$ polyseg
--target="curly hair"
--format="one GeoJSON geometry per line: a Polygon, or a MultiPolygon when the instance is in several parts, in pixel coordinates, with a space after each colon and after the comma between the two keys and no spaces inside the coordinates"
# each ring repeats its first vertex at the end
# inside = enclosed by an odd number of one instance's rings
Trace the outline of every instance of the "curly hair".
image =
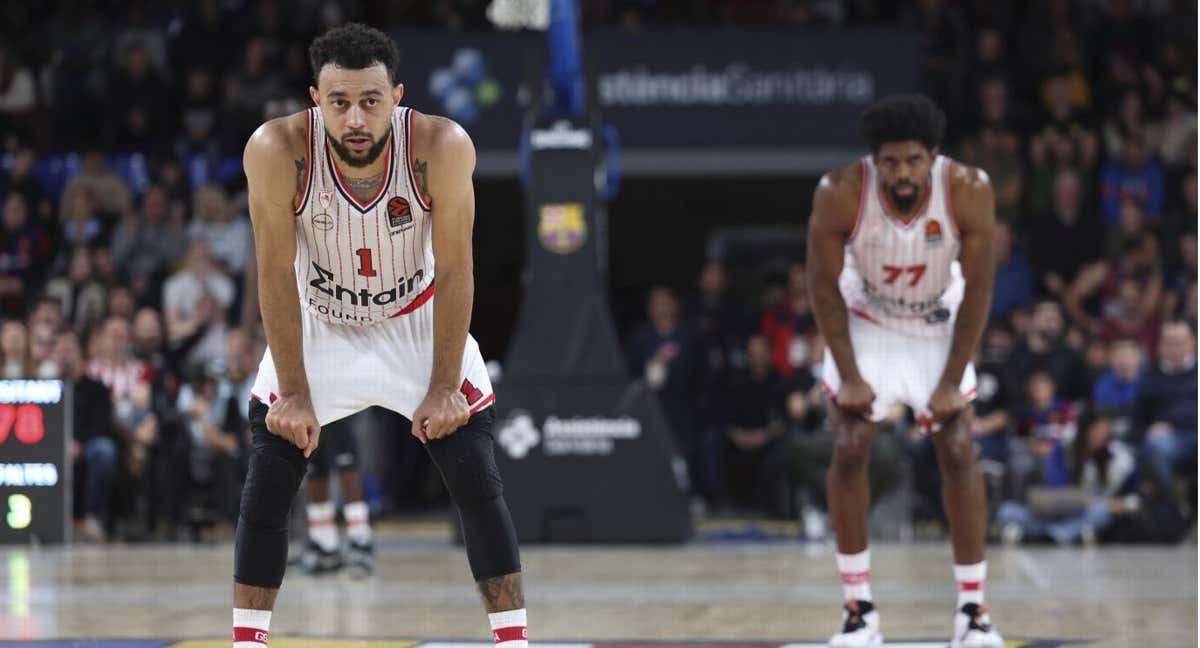
{"type": "Polygon", "coordinates": [[[941,143],[946,129],[946,115],[930,98],[920,94],[890,96],[877,102],[865,110],[860,119],[862,137],[873,153],[877,153],[884,144],[889,143],[916,140],[929,149],[937,148],[941,143]]]}
{"type": "Polygon", "coordinates": [[[346,69],[364,69],[380,62],[385,66],[391,83],[397,83],[397,72],[399,65],[399,51],[394,41],[382,31],[359,23],[348,23],[342,26],[332,29],[315,39],[309,47],[309,56],[315,84],[322,68],[328,63],[346,69]]]}

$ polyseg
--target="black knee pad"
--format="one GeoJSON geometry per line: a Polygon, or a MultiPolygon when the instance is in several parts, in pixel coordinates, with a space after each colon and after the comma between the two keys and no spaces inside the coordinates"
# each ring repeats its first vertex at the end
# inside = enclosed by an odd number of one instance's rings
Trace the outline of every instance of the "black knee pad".
{"type": "Polygon", "coordinates": [[[496,415],[492,407],[472,417],[466,425],[449,437],[431,441],[426,446],[440,472],[459,513],[470,566],[475,580],[479,581],[521,571],[515,530],[503,494],[503,486],[494,457],[494,441],[490,431],[496,415]]]}
{"type": "Polygon", "coordinates": [[[291,504],[304,476],[307,462],[301,450],[282,438],[272,434],[266,429],[265,418],[268,407],[255,400],[250,409],[250,420],[253,439],[249,469],[243,489],[235,549],[235,582],[258,587],[277,588],[281,585],[287,559],[287,529],[291,504]]]}

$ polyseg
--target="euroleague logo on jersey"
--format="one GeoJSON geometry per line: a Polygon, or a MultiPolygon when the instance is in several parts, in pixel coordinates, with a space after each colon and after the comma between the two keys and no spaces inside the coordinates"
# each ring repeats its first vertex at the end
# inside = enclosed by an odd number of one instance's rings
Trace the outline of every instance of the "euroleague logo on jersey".
{"type": "Polygon", "coordinates": [[[926,223],[925,228],[925,237],[928,244],[936,244],[941,242],[942,238],[942,229],[940,223],[934,219],[926,223]]]}
{"type": "Polygon", "coordinates": [[[400,228],[412,224],[413,218],[410,205],[407,200],[401,197],[392,197],[387,204],[387,210],[389,222],[389,229],[400,228]]]}

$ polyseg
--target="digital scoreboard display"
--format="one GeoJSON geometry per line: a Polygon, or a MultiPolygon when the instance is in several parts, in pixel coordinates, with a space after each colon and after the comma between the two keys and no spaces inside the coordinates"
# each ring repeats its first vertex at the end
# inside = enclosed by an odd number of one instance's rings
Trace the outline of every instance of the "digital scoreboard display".
{"type": "Polygon", "coordinates": [[[71,437],[69,391],[61,380],[0,380],[0,544],[39,542],[62,542],[67,540],[70,509],[72,463],[68,457],[68,441],[71,437]]]}

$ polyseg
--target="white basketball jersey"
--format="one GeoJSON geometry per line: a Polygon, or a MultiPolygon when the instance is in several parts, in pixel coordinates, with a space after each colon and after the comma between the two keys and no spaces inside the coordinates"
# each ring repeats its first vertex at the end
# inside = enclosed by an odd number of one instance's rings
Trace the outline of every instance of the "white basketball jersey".
{"type": "Polygon", "coordinates": [[[845,249],[845,266],[840,278],[841,292],[851,313],[903,333],[925,337],[952,335],[953,323],[963,296],[964,282],[959,262],[960,240],[950,201],[950,171],[952,160],[938,155],[932,165],[930,190],[913,221],[905,223],[895,216],[871,157],[866,155],[861,161],[863,176],[857,221],[845,249]]]}
{"type": "Polygon", "coordinates": [[[411,131],[414,111],[400,106],[394,111],[382,185],[370,200],[361,201],[343,184],[333,151],[328,142],[320,110],[315,107],[308,110],[308,166],[303,193],[296,211],[297,251],[295,266],[302,307],[319,319],[336,324],[364,327],[414,310],[429,300],[433,293],[434,271],[430,201],[420,193],[412,171],[411,131]]]}

